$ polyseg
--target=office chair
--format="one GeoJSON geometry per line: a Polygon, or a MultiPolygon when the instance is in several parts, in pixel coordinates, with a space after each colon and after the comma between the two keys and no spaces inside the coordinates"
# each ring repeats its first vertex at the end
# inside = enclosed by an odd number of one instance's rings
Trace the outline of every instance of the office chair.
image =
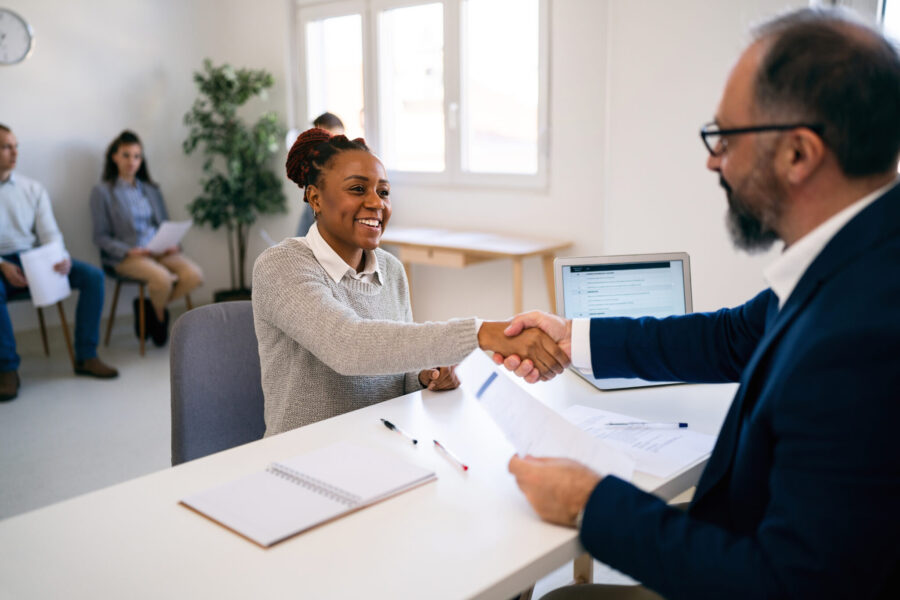
{"type": "Polygon", "coordinates": [[[262,438],[265,431],[263,412],[264,403],[261,385],[260,364],[250,301],[234,301],[203,306],[185,313],[176,322],[172,330],[170,362],[171,372],[172,466],[262,438]]]}
{"type": "MultiPolygon", "coordinates": [[[[109,315],[107,328],[104,343],[107,348],[109,345],[111,332],[114,322],[119,295],[122,284],[135,284],[139,286],[139,313],[138,317],[139,331],[140,355],[144,357],[145,351],[146,325],[145,302],[144,303],[146,282],[143,280],[130,278],[120,274],[112,267],[105,265],[103,267],[104,274],[116,281],[112,303],[109,315]]],[[[185,295],[186,310],[190,311],[193,307],[189,294],[185,295]]]]}
{"type": "MultiPolygon", "coordinates": [[[[56,304],[59,312],[60,321],[68,352],[73,368],[75,364],[74,351],[70,332],[68,327],[64,309],[63,302],[60,301],[56,304]]],[[[47,334],[43,312],[41,307],[36,307],[39,323],[44,351],[46,356],[50,356],[47,334]]],[[[27,288],[20,291],[13,291],[8,295],[7,302],[31,300],[30,294],[27,288]]]]}

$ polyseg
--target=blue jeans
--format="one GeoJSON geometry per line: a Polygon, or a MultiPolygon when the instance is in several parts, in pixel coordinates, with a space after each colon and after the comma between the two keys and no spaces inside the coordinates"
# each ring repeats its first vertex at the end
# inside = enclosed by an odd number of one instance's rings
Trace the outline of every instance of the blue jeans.
{"type": "MultiPolygon", "coordinates": [[[[98,267],[73,259],[68,279],[71,287],[79,291],[75,321],[75,360],[81,361],[96,357],[101,316],[104,300],[104,275],[98,267]]],[[[7,307],[8,299],[24,294],[28,288],[15,288],[0,273],[0,372],[16,370],[21,362],[17,353],[12,325],[7,307]]],[[[18,254],[2,256],[4,260],[20,265],[18,254]]]]}

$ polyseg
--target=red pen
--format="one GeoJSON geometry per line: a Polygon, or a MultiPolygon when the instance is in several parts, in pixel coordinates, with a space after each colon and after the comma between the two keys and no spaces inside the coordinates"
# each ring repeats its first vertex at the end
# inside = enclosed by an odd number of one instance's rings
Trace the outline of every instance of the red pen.
{"type": "Polygon", "coordinates": [[[439,449],[449,458],[459,466],[463,471],[467,471],[470,468],[465,464],[455,455],[448,449],[435,439],[433,442],[435,446],[439,449]]]}

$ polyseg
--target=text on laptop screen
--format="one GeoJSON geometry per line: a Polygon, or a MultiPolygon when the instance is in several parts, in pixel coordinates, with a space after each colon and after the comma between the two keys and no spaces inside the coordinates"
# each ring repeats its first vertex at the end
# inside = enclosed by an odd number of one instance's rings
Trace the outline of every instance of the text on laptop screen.
{"type": "Polygon", "coordinates": [[[683,268],[683,260],[674,261],[562,266],[562,277],[565,318],[615,317],[637,317],[648,316],[661,318],[673,315],[681,315],[686,313],[683,268]]]}

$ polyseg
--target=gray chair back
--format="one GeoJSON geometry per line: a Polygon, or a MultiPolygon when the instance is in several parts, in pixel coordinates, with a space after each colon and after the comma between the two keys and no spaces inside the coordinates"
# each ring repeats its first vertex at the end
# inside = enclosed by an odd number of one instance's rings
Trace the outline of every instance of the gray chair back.
{"type": "Polygon", "coordinates": [[[172,464],[175,465],[262,438],[265,428],[263,413],[264,405],[258,350],[250,300],[207,305],[188,311],[178,319],[172,330],[170,354],[172,433],[172,464]]]}

